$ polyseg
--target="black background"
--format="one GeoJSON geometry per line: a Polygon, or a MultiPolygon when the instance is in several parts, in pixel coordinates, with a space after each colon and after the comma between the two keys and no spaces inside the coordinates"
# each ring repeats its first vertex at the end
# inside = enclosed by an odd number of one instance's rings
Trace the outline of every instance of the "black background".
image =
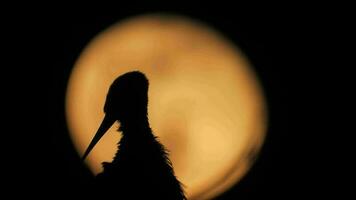
{"type": "Polygon", "coordinates": [[[9,51],[16,55],[25,52],[25,56],[10,58],[14,67],[7,73],[16,74],[17,80],[12,80],[14,86],[7,91],[12,97],[9,101],[17,106],[9,107],[10,117],[16,123],[8,125],[21,134],[13,134],[15,145],[11,146],[16,155],[8,157],[9,180],[7,185],[24,188],[27,193],[47,197],[56,196],[66,197],[74,193],[80,196],[90,192],[85,187],[90,178],[90,172],[82,163],[70,140],[66,125],[64,109],[64,100],[68,78],[75,61],[89,41],[104,29],[124,18],[147,13],[164,13],[181,15],[197,19],[216,29],[237,45],[246,54],[253,65],[264,89],[268,103],[269,121],[267,137],[257,161],[241,181],[216,199],[288,199],[292,197],[304,197],[316,189],[318,183],[326,178],[322,176],[322,169],[313,166],[313,162],[321,158],[320,154],[309,151],[311,145],[309,140],[314,137],[312,128],[304,128],[310,123],[315,123],[312,114],[305,109],[311,105],[317,107],[318,101],[311,98],[312,94],[324,92],[319,80],[315,80],[315,74],[320,72],[321,66],[315,63],[314,58],[319,56],[317,48],[323,41],[322,26],[334,20],[307,6],[288,5],[281,9],[279,5],[244,5],[240,4],[230,5],[203,4],[197,5],[169,2],[165,4],[160,3],[138,3],[134,5],[96,3],[89,5],[85,4],[77,6],[71,5],[39,5],[33,9],[24,7],[13,14],[3,16],[12,18],[8,29],[11,36],[9,51]],[[21,119],[22,125],[16,124],[21,119]]]}

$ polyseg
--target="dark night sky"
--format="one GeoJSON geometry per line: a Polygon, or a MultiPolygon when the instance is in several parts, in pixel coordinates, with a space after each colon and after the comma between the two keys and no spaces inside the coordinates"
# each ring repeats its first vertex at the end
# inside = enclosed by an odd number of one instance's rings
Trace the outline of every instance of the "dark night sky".
{"type": "MultiPolygon", "coordinates": [[[[318,33],[312,32],[314,25],[323,23],[322,17],[308,18],[312,11],[289,8],[279,9],[273,5],[269,5],[268,10],[263,4],[260,8],[238,4],[231,6],[200,5],[195,6],[178,3],[147,5],[138,4],[134,6],[122,5],[91,5],[90,9],[83,6],[75,8],[70,5],[53,5],[46,9],[31,10],[16,18],[16,23],[12,23],[14,30],[21,29],[16,33],[27,42],[15,45],[24,44],[22,50],[32,51],[31,56],[18,60],[25,71],[20,75],[23,81],[19,86],[29,84],[32,89],[24,91],[25,95],[20,95],[14,90],[10,90],[19,102],[25,101],[30,110],[26,116],[28,126],[20,132],[30,132],[28,139],[22,141],[31,147],[22,146],[15,159],[22,158],[17,168],[11,166],[18,176],[13,184],[23,186],[34,180],[40,183],[31,193],[46,191],[58,195],[65,195],[74,192],[81,195],[90,176],[87,168],[83,166],[71,143],[65,121],[64,102],[67,81],[74,63],[87,43],[99,32],[121,19],[139,14],[162,12],[183,15],[197,19],[215,28],[240,47],[252,63],[264,88],[268,103],[270,121],[266,140],[258,159],[246,176],[238,184],[217,199],[286,199],[290,196],[303,196],[314,182],[306,181],[307,173],[318,169],[310,168],[305,160],[313,156],[305,150],[309,144],[300,144],[311,135],[298,125],[298,120],[302,119],[301,108],[306,104],[314,104],[304,97],[313,92],[315,88],[306,87],[313,76],[308,75],[319,70],[310,68],[306,61],[310,61],[311,52],[318,40],[318,33]],[[24,67],[25,60],[35,61],[35,67],[24,67]],[[25,150],[30,157],[20,156],[25,150]],[[23,35],[21,30],[29,31],[29,34],[23,35]]],[[[305,119],[302,123],[310,123],[305,119]]],[[[19,117],[18,112],[14,117],[19,117]]]]}

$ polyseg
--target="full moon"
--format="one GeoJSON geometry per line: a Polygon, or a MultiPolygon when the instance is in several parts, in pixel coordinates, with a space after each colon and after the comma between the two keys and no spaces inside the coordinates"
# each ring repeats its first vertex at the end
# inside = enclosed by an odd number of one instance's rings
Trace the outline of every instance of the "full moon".
{"type": "MultiPolygon", "coordinates": [[[[115,78],[129,71],[139,70],[145,74],[150,81],[149,92],[148,115],[152,130],[169,151],[176,176],[183,183],[188,199],[209,199],[217,196],[241,180],[253,163],[264,140],[267,122],[266,105],[261,86],[246,56],[232,43],[218,32],[202,23],[188,18],[171,15],[146,15],[130,18],[113,25],[96,36],[85,48],[75,64],[69,79],[66,98],[66,112],[67,122],[72,140],[79,154],[82,155],[90,142],[104,116],[103,107],[109,87],[115,78]]],[[[116,124],[103,137],[88,156],[86,163],[95,175],[102,170],[101,163],[111,161],[117,149],[117,144],[121,137],[117,129],[120,124],[116,124]]]]}

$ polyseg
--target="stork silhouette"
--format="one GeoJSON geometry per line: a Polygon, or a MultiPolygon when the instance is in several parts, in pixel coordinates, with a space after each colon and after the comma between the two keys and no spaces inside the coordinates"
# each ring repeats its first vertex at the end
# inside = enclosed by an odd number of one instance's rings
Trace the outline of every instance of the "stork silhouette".
{"type": "Polygon", "coordinates": [[[122,132],[122,137],[118,144],[118,150],[111,163],[103,162],[103,171],[97,175],[95,179],[94,190],[101,196],[117,197],[117,199],[154,199],[177,200],[186,199],[181,183],[177,179],[174,174],[172,163],[169,159],[167,151],[164,147],[153,134],[149,125],[147,113],[148,95],[148,87],[149,83],[145,75],[138,71],[133,71],[118,77],[112,84],[107,95],[104,108],[105,116],[97,132],[83,155],[84,160],[95,145],[115,121],[119,121],[120,125],[119,132],[122,132]]]}

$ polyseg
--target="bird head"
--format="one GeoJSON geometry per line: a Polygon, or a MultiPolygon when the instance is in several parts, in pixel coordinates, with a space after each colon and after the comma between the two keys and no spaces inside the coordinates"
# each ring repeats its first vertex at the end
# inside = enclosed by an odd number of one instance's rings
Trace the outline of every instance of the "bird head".
{"type": "Polygon", "coordinates": [[[115,121],[119,121],[122,124],[129,123],[143,117],[147,117],[148,89],[148,81],[145,75],[138,71],[132,71],[124,74],[115,79],[111,85],[108,92],[104,106],[104,110],[105,116],[97,131],[88,147],[85,152],[83,156],[83,161],[97,143],[113,124],[115,121]]]}

